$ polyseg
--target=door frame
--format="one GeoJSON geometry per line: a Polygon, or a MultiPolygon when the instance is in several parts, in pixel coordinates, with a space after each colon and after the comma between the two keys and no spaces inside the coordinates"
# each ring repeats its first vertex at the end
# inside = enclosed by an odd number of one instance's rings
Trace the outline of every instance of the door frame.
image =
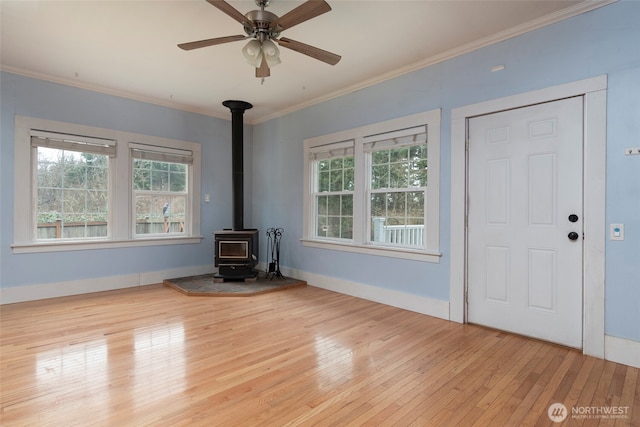
{"type": "Polygon", "coordinates": [[[575,96],[584,96],[583,189],[584,240],[583,265],[583,354],[604,358],[605,336],[604,323],[605,285],[605,238],[606,234],[605,213],[606,151],[606,111],[607,75],[596,77],[452,109],[451,140],[451,197],[450,234],[451,252],[450,275],[450,302],[449,319],[461,323],[466,323],[466,302],[467,228],[466,230],[468,160],[466,146],[469,118],[575,96]]]}

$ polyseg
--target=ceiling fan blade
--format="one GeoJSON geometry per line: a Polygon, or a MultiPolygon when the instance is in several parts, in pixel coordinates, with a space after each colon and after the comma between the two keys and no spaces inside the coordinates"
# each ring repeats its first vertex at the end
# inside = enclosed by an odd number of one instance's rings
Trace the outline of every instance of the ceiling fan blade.
{"type": "Polygon", "coordinates": [[[246,39],[248,37],[241,35],[237,35],[233,36],[229,36],[209,39],[197,41],[178,44],[178,47],[184,50],[191,50],[211,46],[231,42],[242,40],[246,39]]]}
{"type": "Polygon", "coordinates": [[[287,29],[313,18],[330,11],[331,9],[330,5],[325,0],[309,0],[290,11],[278,19],[278,23],[282,28],[283,30],[287,29]]]}
{"type": "Polygon", "coordinates": [[[232,6],[223,0],[205,0],[209,3],[243,25],[246,21],[247,23],[247,18],[240,12],[232,6]]]}
{"type": "Polygon", "coordinates": [[[280,46],[290,49],[334,66],[341,60],[341,56],[303,43],[283,37],[277,40],[276,40],[280,46]]]}
{"type": "Polygon", "coordinates": [[[262,56],[262,60],[260,66],[261,67],[256,67],[256,71],[255,76],[258,78],[262,78],[269,77],[270,75],[270,69],[267,63],[266,57],[265,56],[263,52],[262,56]]]}

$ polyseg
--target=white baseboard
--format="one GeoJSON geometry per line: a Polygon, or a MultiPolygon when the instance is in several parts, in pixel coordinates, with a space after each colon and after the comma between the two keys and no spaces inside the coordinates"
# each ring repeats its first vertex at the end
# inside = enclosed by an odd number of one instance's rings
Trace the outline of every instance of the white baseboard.
{"type": "Polygon", "coordinates": [[[608,360],[638,368],[640,368],[640,341],[635,341],[627,339],[606,335],[605,336],[605,359],[608,360]]]}
{"type": "Polygon", "coordinates": [[[447,320],[449,320],[449,302],[415,295],[393,290],[369,285],[346,280],[303,271],[286,268],[282,268],[283,275],[306,281],[308,285],[344,294],[423,314],[447,320]]]}
{"type": "MultiPolygon", "coordinates": [[[[74,295],[134,287],[160,283],[165,279],[214,273],[216,269],[211,265],[203,265],[167,270],[137,273],[133,274],[32,285],[0,288],[0,304],[6,304],[74,295]]],[[[449,302],[415,295],[314,273],[291,269],[284,267],[282,271],[284,275],[306,281],[309,285],[411,311],[443,319],[450,320],[449,302]]],[[[618,363],[640,368],[640,342],[606,335],[605,340],[605,359],[618,363]]],[[[258,268],[264,271],[264,265],[260,264],[258,268]]]]}
{"type": "MultiPolygon", "coordinates": [[[[449,302],[408,294],[401,292],[354,282],[346,280],[288,268],[281,268],[284,275],[307,281],[309,285],[353,296],[388,305],[448,320],[450,320],[449,302]]],[[[611,336],[605,335],[605,348],[604,359],[634,367],[640,368],[640,342],[611,336]]],[[[257,267],[264,269],[264,264],[257,267]]]]}
{"type": "Polygon", "coordinates": [[[59,297],[111,290],[161,283],[165,279],[213,273],[215,269],[212,265],[204,265],[165,270],[97,278],[31,285],[0,288],[0,304],[6,304],[36,300],[59,297]]]}

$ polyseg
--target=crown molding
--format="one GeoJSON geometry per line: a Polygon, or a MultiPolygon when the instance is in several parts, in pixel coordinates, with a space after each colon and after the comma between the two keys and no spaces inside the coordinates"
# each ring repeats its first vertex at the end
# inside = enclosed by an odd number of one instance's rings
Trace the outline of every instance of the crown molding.
{"type": "MultiPolygon", "coordinates": [[[[570,7],[497,33],[408,65],[329,93],[272,113],[258,117],[245,119],[246,124],[253,125],[259,124],[308,107],[363,89],[412,72],[462,55],[523,34],[599,8],[620,0],[586,0],[570,7]]],[[[66,78],[49,75],[6,65],[0,64],[0,70],[15,74],[51,82],[156,105],[217,118],[228,120],[228,115],[222,115],[209,110],[195,107],[185,104],[114,89],[66,78]]]]}
{"type": "Polygon", "coordinates": [[[2,64],[0,64],[0,71],[6,72],[58,84],[88,90],[95,92],[119,97],[131,100],[174,109],[222,119],[229,120],[228,116],[219,115],[209,110],[195,107],[189,105],[162,99],[155,97],[150,97],[126,91],[119,90],[76,80],[51,75],[2,64]]]}
{"type": "Polygon", "coordinates": [[[620,0],[586,0],[573,6],[522,24],[444,52],[380,75],[325,95],[271,114],[255,119],[252,124],[262,123],[295,111],[357,91],[412,72],[462,55],[532,31],[602,7],[620,0]]]}

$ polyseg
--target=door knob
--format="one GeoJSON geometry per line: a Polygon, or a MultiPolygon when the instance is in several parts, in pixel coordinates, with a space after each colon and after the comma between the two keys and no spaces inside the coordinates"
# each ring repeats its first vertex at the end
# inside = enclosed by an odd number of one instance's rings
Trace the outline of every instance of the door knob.
{"type": "Polygon", "coordinates": [[[571,232],[568,234],[568,238],[573,241],[577,240],[579,236],[580,235],[576,232],[571,232]]]}
{"type": "Polygon", "coordinates": [[[574,214],[570,214],[572,215],[569,215],[568,220],[573,223],[577,222],[579,218],[578,215],[574,214]]]}

